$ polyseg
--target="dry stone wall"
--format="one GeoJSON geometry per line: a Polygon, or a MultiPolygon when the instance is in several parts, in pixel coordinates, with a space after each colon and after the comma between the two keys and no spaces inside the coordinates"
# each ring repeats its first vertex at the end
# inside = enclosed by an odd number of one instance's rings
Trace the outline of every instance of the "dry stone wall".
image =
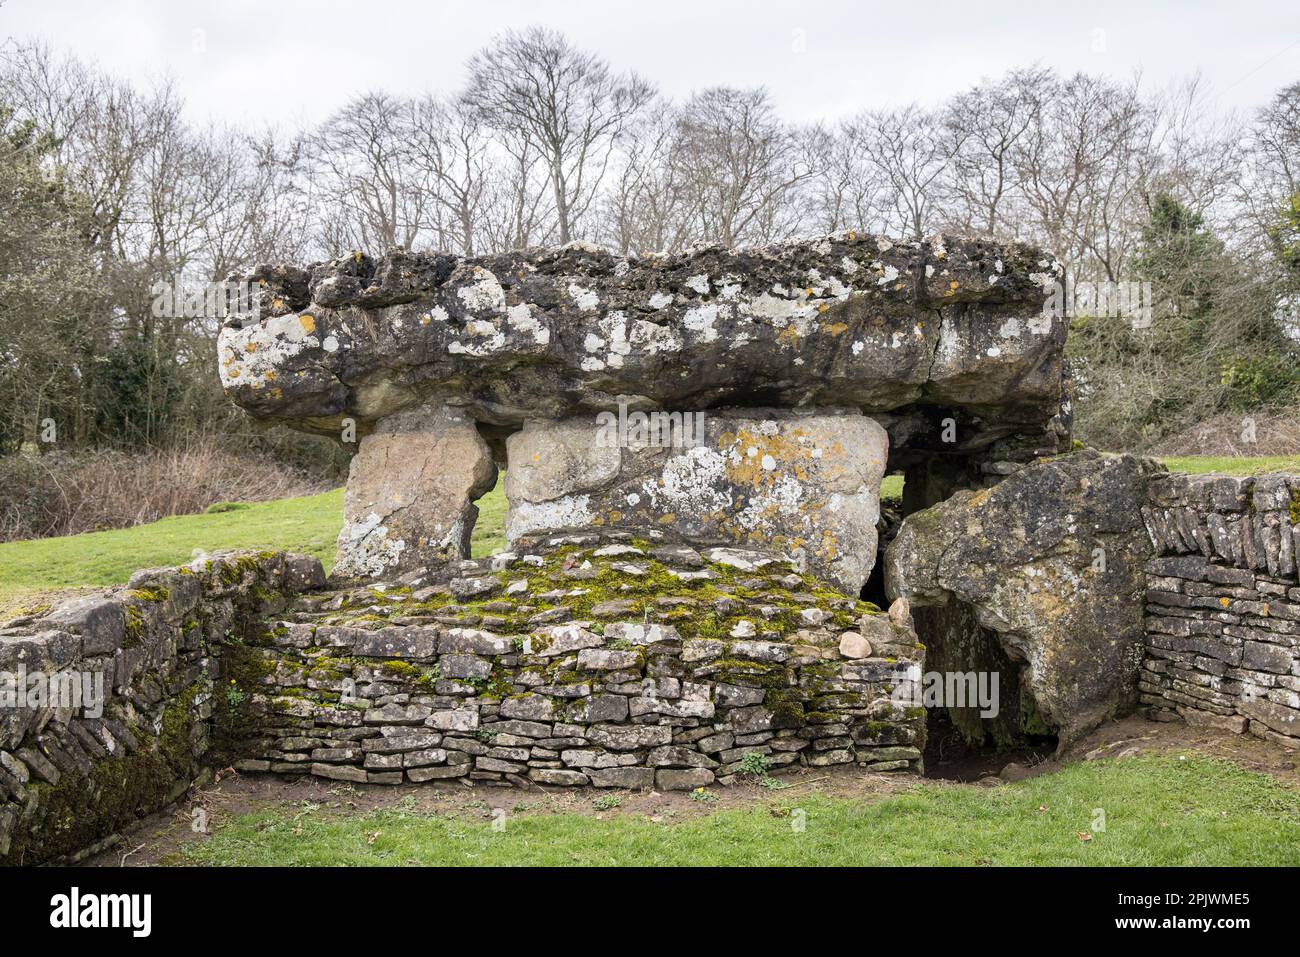
{"type": "Polygon", "coordinates": [[[539,541],[536,552],[433,565],[387,582],[330,589],[317,559],[273,553],[233,554],[135,574],[127,586],[20,616],[0,626],[0,695],[7,675],[22,675],[22,696],[0,710],[0,863],[30,864],[84,857],[144,815],[170,805],[219,766],[387,785],[457,778],[516,785],[695,788],[793,765],[853,765],[875,772],[920,770],[924,716],[896,691],[924,661],[905,607],[887,614],[764,552],[721,548],[698,550],[663,539],[608,532],[539,541]],[[77,701],[32,696],[35,674],[101,681],[102,695],[77,701]]]}
{"type": "Polygon", "coordinates": [[[550,539],[539,553],[460,562],[445,577],[417,575],[401,582],[309,595],[271,631],[256,692],[258,737],[237,768],[382,784],[457,778],[506,784],[689,789],[790,765],[856,765],[875,772],[919,769],[924,738],[923,716],[890,697],[909,665],[920,665],[923,652],[908,621],[825,587],[765,553],[689,547],[616,537],[572,536],[550,539]]]}
{"type": "Polygon", "coordinates": [[[1147,564],[1146,655],[1140,681],[1141,700],[1157,718],[1179,715],[1188,722],[1251,733],[1290,747],[1300,747],[1300,553],[1300,475],[1272,475],[1254,477],[1169,475],[1149,483],[1143,515],[1158,556],[1147,564]]]}
{"type": "Polygon", "coordinates": [[[223,757],[238,729],[225,719],[238,693],[238,680],[227,676],[240,668],[246,643],[260,641],[266,616],[283,610],[300,590],[324,585],[324,573],[316,559],[268,553],[219,556],[179,568],[137,572],[127,586],[25,614],[0,625],[0,864],[33,864],[83,855],[138,818],[172,803],[206,775],[210,761],[223,757]]]}

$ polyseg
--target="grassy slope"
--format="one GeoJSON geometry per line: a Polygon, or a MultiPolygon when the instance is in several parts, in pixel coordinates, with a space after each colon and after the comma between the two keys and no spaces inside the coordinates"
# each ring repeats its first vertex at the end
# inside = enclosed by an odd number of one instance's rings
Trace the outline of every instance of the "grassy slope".
{"type": "Polygon", "coordinates": [[[0,544],[0,606],[24,593],[87,585],[106,585],[124,582],[137,568],[179,564],[191,560],[198,552],[237,548],[290,548],[330,560],[340,523],[342,489],[314,496],[245,505],[215,513],[172,517],[131,528],[0,544]]]}
{"type": "Polygon", "coordinates": [[[1173,472],[1201,473],[1218,472],[1233,475],[1251,475],[1272,472],[1300,472],[1300,455],[1285,456],[1233,457],[1198,456],[1166,457],[1161,460],[1173,472]]]}
{"type": "MultiPolygon", "coordinates": [[[[78,586],[120,584],[137,568],[176,564],[190,560],[198,550],[207,551],[247,547],[284,549],[317,555],[329,566],[341,520],[342,492],[337,490],[315,496],[252,504],[219,513],[172,517],[134,528],[0,544],[0,611],[22,606],[46,592],[78,586]]],[[[1274,470],[1300,471],[1300,457],[1234,458],[1191,457],[1166,459],[1170,469],[1190,472],[1223,471],[1241,474],[1274,470]]],[[[506,506],[502,482],[478,503],[481,513],[472,538],[473,555],[482,556],[504,547],[504,518],[506,506]]],[[[901,497],[902,476],[888,476],[881,487],[883,498],[901,497]]]]}
{"type": "Polygon", "coordinates": [[[668,865],[1024,865],[1047,864],[1140,865],[1300,865],[1300,796],[1262,775],[1216,759],[1168,756],[1080,763],[1032,780],[993,789],[967,785],[921,784],[904,795],[877,801],[786,796],[778,792],[743,809],[722,811],[675,824],[658,824],[631,814],[600,820],[581,815],[522,815],[509,818],[503,831],[495,832],[486,824],[392,809],[343,817],[316,807],[246,815],[219,829],[209,841],[189,845],[184,856],[195,863],[222,865],[668,865]],[[1105,810],[1105,830],[1088,835],[1098,809],[1105,810]],[[804,812],[805,831],[794,830],[795,810],[804,812]]]}

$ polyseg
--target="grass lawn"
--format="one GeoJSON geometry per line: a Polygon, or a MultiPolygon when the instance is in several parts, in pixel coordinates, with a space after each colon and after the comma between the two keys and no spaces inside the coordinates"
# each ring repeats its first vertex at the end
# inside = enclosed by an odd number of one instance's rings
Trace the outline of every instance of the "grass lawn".
{"type": "MultiPolygon", "coordinates": [[[[135,569],[188,562],[201,550],[209,552],[238,548],[266,548],[309,553],[321,559],[328,570],[332,562],[335,541],[342,523],[342,489],[318,495],[260,503],[222,503],[203,514],[172,517],[130,528],[61,537],[0,543],[0,613],[18,608],[52,591],[81,586],[98,586],[124,583],[135,569]]],[[[481,513],[471,537],[472,554],[478,558],[506,547],[504,528],[506,505],[503,480],[477,503],[481,513]]],[[[886,477],[881,493],[885,498],[901,496],[902,476],[886,477]]]]}
{"type": "MultiPolygon", "coordinates": [[[[0,614],[41,599],[43,595],[61,589],[124,583],[137,568],[184,563],[198,552],[242,548],[282,549],[316,555],[329,567],[341,522],[342,489],[318,495],[268,502],[215,506],[209,513],[168,518],[132,528],[0,544],[0,614]]],[[[1170,470],[1193,472],[1222,471],[1235,475],[1284,470],[1300,472],[1300,456],[1249,458],[1189,457],[1164,459],[1170,470]]],[[[506,505],[502,481],[477,503],[481,514],[472,535],[472,554],[478,558],[505,547],[504,520],[506,505]]],[[[885,477],[880,491],[883,499],[901,499],[903,476],[894,475],[885,477]]]]}
{"type": "Polygon", "coordinates": [[[242,816],[218,828],[210,839],[186,845],[179,861],[207,865],[889,865],[1300,865],[1300,796],[1265,776],[1221,760],[1195,756],[1164,755],[1073,764],[1058,772],[998,788],[922,782],[905,794],[875,801],[773,793],[742,809],[727,809],[669,825],[639,815],[617,814],[602,820],[580,814],[523,814],[507,818],[504,830],[493,831],[487,823],[393,808],[351,816],[304,804],[242,816]],[[1099,808],[1104,814],[1104,830],[1094,830],[1099,808]]]}
{"type": "Polygon", "coordinates": [[[1162,457],[1161,460],[1171,472],[1200,473],[1216,472],[1240,476],[1260,474],[1271,472],[1285,472],[1300,473],[1300,455],[1285,456],[1232,457],[1202,456],[1162,457]]]}
{"type": "Polygon", "coordinates": [[[213,506],[230,510],[166,518],[146,525],[71,536],[20,541],[0,544],[0,607],[13,607],[27,596],[69,587],[123,583],[138,568],[179,564],[190,561],[198,552],[240,548],[280,548],[313,554],[328,564],[332,561],[335,539],[341,524],[342,489],[313,496],[258,503],[213,506]]]}

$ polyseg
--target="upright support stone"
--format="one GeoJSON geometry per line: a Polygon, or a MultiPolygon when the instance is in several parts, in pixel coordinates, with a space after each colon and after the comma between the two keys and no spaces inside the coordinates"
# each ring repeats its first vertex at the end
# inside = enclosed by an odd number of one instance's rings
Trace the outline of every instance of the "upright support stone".
{"type": "Polygon", "coordinates": [[[344,524],[338,538],[334,572],[345,577],[378,577],[433,563],[468,557],[470,536],[478,511],[473,501],[493,488],[498,474],[489,449],[472,420],[456,409],[442,407],[408,409],[380,420],[373,431],[362,438],[351,463],[344,501],[344,524]]]}
{"type": "MultiPolygon", "coordinates": [[[[1140,514],[1148,484],[1163,468],[1151,460],[1085,450],[1029,465],[984,492],[960,491],[932,507],[908,515],[884,556],[885,584],[889,598],[906,597],[918,613],[918,631],[933,664],[958,670],[1003,671],[1002,657],[1022,664],[1022,686],[1064,749],[1097,725],[1135,705],[1143,636],[1142,597],[1145,587],[1143,569],[1153,550],[1140,514]],[[996,636],[1002,652],[976,648],[986,633],[996,636]]],[[[1018,689],[1001,688],[1000,694],[1016,694],[1018,689]]]]}
{"type": "MultiPolygon", "coordinates": [[[[613,435],[614,424],[600,425],[595,417],[532,421],[509,439],[507,535],[512,544],[565,531],[653,529],[690,544],[775,549],[804,560],[809,571],[857,594],[875,564],[880,483],[886,466],[889,439],[880,424],[856,412],[738,409],[707,412],[696,443],[683,447],[664,446],[669,437],[655,429],[655,419],[632,421],[638,413],[627,414],[626,435],[613,435]]],[[[683,431],[695,437],[695,423],[683,431]]]]}

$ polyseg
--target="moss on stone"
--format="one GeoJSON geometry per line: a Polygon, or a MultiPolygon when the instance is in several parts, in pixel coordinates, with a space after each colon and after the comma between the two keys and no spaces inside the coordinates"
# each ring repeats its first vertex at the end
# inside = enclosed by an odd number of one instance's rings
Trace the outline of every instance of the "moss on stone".
{"type": "Polygon", "coordinates": [[[138,726],[131,728],[140,745],[134,752],[93,760],[88,776],[65,774],[55,786],[40,781],[29,785],[29,805],[34,816],[32,826],[16,830],[9,853],[0,863],[35,864],[72,855],[178,798],[202,770],[196,742],[202,738],[196,714],[198,698],[207,691],[207,682],[200,680],[179,693],[164,711],[157,732],[138,726]]]}

